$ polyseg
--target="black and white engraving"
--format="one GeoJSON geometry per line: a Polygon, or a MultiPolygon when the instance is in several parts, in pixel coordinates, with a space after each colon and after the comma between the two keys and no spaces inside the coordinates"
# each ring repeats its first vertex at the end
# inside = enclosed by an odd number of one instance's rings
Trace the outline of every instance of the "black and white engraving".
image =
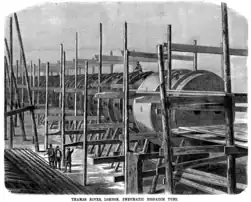
{"type": "Polygon", "coordinates": [[[247,125],[247,83],[248,27],[246,18],[224,3],[216,5],[204,2],[124,2],[116,3],[46,3],[18,11],[6,17],[4,68],[5,77],[4,94],[4,134],[5,148],[4,152],[5,186],[11,193],[28,194],[62,194],[85,195],[108,194],[111,200],[119,201],[118,194],[148,194],[149,199],[166,194],[238,194],[247,188],[247,164],[248,148],[247,125]]]}

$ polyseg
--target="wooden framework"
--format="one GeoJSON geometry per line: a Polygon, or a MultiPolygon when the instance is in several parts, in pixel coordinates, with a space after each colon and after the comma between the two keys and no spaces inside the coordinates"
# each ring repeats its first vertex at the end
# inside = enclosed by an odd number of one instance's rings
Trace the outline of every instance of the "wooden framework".
{"type": "MultiPolygon", "coordinates": [[[[76,32],[75,45],[75,61],[66,61],[66,54],[61,43],[60,52],[60,63],[52,64],[46,63],[46,88],[40,86],[40,73],[44,72],[45,63],[38,62],[37,86],[36,86],[35,63],[31,75],[33,79],[29,80],[23,45],[20,31],[16,14],[14,14],[21,50],[23,70],[19,71],[22,78],[22,84],[17,85],[13,69],[12,36],[12,20],[10,20],[10,49],[8,55],[5,59],[6,75],[9,79],[10,90],[9,95],[12,101],[13,95],[12,89],[13,79],[17,95],[19,88],[24,98],[24,88],[27,88],[29,106],[21,106],[24,100],[20,102],[17,97],[17,109],[8,111],[5,103],[5,126],[7,117],[11,118],[11,125],[13,125],[12,116],[18,113],[21,127],[23,118],[22,113],[26,111],[31,112],[35,141],[35,149],[39,151],[35,117],[35,113],[39,124],[44,114],[45,132],[44,148],[47,150],[50,136],[61,136],[61,147],[63,151],[63,159],[65,159],[65,147],[83,146],[83,183],[87,186],[87,156],[96,148],[95,157],[91,159],[93,164],[111,163],[117,171],[121,163],[124,163],[124,174],[114,178],[115,182],[125,181],[125,193],[143,193],[143,178],[154,175],[151,192],[155,192],[159,175],[165,175],[165,191],[171,194],[175,193],[175,185],[179,183],[188,185],[212,194],[220,194],[224,192],[199,184],[195,181],[226,187],[229,194],[236,193],[236,187],[243,190],[247,186],[236,182],[235,171],[235,158],[247,155],[247,147],[235,143],[233,119],[233,110],[243,111],[243,109],[231,104],[247,102],[247,94],[231,93],[230,66],[230,55],[247,56],[248,50],[229,48],[228,35],[227,9],[226,4],[222,4],[222,47],[199,46],[195,40],[193,45],[177,44],[172,42],[171,25],[168,25],[166,43],[157,46],[157,53],[149,53],[130,51],[127,47],[127,23],[124,24],[124,33],[123,56],[103,55],[102,50],[102,24],[100,24],[99,53],[97,60],[78,59],[78,36],[76,32]],[[194,65],[193,68],[196,72],[198,68],[197,61],[197,53],[218,54],[223,54],[225,92],[177,91],[171,90],[171,81],[172,59],[191,61],[194,65]],[[226,142],[216,141],[214,145],[188,147],[181,143],[180,147],[171,147],[170,142],[174,135],[189,138],[200,139],[198,135],[190,135],[195,129],[181,127],[178,131],[170,128],[169,118],[171,109],[221,111],[225,111],[227,135],[213,134],[218,137],[226,137],[226,142]],[[162,147],[158,153],[146,153],[150,138],[158,137],[160,133],[130,133],[128,115],[129,99],[136,99],[137,102],[160,103],[162,107],[163,139],[162,147]],[[160,92],[141,92],[131,89],[129,82],[129,64],[133,64],[137,61],[148,62],[158,62],[160,83],[160,92]],[[123,98],[123,123],[105,123],[101,114],[101,99],[114,99],[123,98]],[[124,64],[123,79],[123,84],[101,85],[102,68],[106,65],[110,65],[110,71],[113,72],[113,64],[124,64]],[[193,168],[203,165],[215,163],[227,159],[227,178],[199,171],[193,168]],[[172,161],[173,156],[181,157],[186,154],[202,154],[224,152],[222,156],[202,159],[180,163],[179,160],[172,161]],[[98,65],[98,84],[88,89],[88,66],[98,65]],[[97,116],[89,116],[87,108],[88,95],[94,95],[97,100],[97,116]],[[75,72],[74,88],[65,88],[65,82],[66,72],[74,68],[75,72]],[[48,92],[59,93],[59,107],[50,107],[48,92]],[[156,170],[144,171],[143,166],[144,161],[149,159],[157,159],[156,170]],[[60,87],[49,86],[48,81],[53,72],[59,73],[60,81],[60,87]],[[78,75],[81,66],[84,66],[85,83],[83,89],[77,89],[78,75]],[[74,110],[70,110],[66,104],[66,93],[74,93],[74,110]],[[77,94],[83,95],[83,115],[79,114],[77,107],[77,94]],[[49,123],[59,122],[59,131],[51,133],[49,131],[49,123]],[[184,56],[172,54],[172,52],[189,52],[195,54],[192,56],[184,56]],[[137,153],[138,142],[146,138],[142,151],[137,153]],[[41,104],[39,98],[40,91],[45,91],[45,104],[41,104]],[[167,87],[165,83],[164,63],[167,67],[167,87]],[[113,156],[110,156],[112,146],[116,146],[113,156]],[[120,92],[115,92],[113,88],[124,89],[120,92]],[[133,148],[129,147],[131,142],[135,143],[133,148]],[[23,73],[25,73],[26,85],[23,79],[23,73]],[[109,148],[104,152],[105,145],[109,148]],[[65,138],[69,136],[70,142],[65,138]]],[[[10,146],[13,147],[13,127],[10,127],[10,146]]],[[[8,53],[8,44],[6,39],[6,49],[8,53]]],[[[14,107],[12,102],[9,107],[14,107]]],[[[25,141],[25,131],[23,136],[25,141]]],[[[7,132],[4,137],[7,138],[7,132]]]]}

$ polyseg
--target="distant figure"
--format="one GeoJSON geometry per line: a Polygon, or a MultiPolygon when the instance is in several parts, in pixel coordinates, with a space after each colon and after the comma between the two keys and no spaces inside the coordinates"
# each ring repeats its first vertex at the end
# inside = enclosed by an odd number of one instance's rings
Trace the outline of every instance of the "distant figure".
{"type": "Polygon", "coordinates": [[[52,146],[52,144],[48,145],[50,146],[47,151],[44,155],[48,155],[49,162],[49,166],[54,169],[54,163],[55,155],[54,150],[52,146]]]}
{"type": "Polygon", "coordinates": [[[61,170],[61,165],[62,153],[60,149],[59,150],[59,146],[57,146],[55,152],[55,169],[57,169],[57,165],[58,165],[58,169],[61,170]]]}
{"type": "Polygon", "coordinates": [[[66,160],[65,164],[65,168],[64,172],[67,172],[67,167],[69,164],[69,172],[71,172],[71,160],[72,162],[71,156],[74,150],[73,148],[71,151],[69,147],[67,150],[66,159],[64,160],[66,160]]]}
{"type": "Polygon", "coordinates": [[[133,71],[135,72],[142,73],[142,68],[139,62],[140,61],[137,61],[136,66],[133,71]]]}

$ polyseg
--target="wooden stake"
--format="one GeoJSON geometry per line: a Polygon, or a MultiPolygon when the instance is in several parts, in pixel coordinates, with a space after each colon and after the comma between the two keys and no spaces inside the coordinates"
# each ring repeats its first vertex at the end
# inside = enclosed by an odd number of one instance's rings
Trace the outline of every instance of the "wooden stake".
{"type": "MultiPolygon", "coordinates": [[[[195,50],[194,55],[194,60],[193,65],[194,71],[197,71],[197,53],[195,50]]],[[[197,44],[197,40],[194,40],[194,45],[196,50],[197,44]]]]}
{"type": "Polygon", "coordinates": [[[49,102],[48,104],[49,98],[48,91],[49,85],[48,87],[49,83],[49,62],[47,62],[46,67],[46,76],[45,74],[46,80],[46,87],[45,92],[46,90],[45,101],[45,132],[44,139],[45,137],[44,142],[44,149],[47,150],[48,148],[48,112],[49,102]]]}
{"type": "MultiPolygon", "coordinates": [[[[225,93],[231,93],[232,89],[231,88],[231,76],[230,61],[229,46],[228,25],[228,19],[227,6],[225,3],[221,3],[222,17],[222,33],[223,49],[224,71],[224,85],[225,93]]],[[[226,133],[226,145],[229,146],[234,146],[234,127],[233,122],[234,124],[233,109],[233,100],[231,96],[226,95],[225,100],[225,107],[226,111],[225,111],[226,133]]],[[[229,194],[235,194],[236,190],[236,170],[235,172],[236,165],[236,161],[234,155],[229,154],[231,155],[227,155],[227,190],[229,194]]]]}
{"type": "Polygon", "coordinates": [[[84,98],[83,102],[84,102],[83,110],[84,114],[83,137],[83,154],[84,158],[83,165],[83,183],[85,187],[87,184],[87,152],[88,147],[87,142],[87,134],[88,136],[87,129],[87,104],[88,90],[87,92],[88,86],[88,63],[86,60],[85,65],[84,72],[85,76],[84,85],[84,98]]]}
{"type": "MultiPolygon", "coordinates": [[[[77,89],[78,75],[78,33],[76,33],[75,44],[75,89],[77,89]]],[[[77,116],[77,94],[75,91],[74,104],[74,115],[77,116]]],[[[77,129],[77,121],[74,121],[74,128],[77,129]]],[[[75,139],[77,141],[78,136],[76,134],[75,139]]]]}
{"type": "MultiPolygon", "coordinates": [[[[10,94],[10,111],[14,110],[13,109],[13,84],[11,70],[13,67],[13,32],[12,21],[12,17],[10,17],[10,31],[9,29],[10,33],[10,55],[9,59],[10,69],[10,90],[9,88],[10,94]]],[[[10,135],[9,148],[12,149],[13,147],[13,137],[14,133],[13,126],[13,118],[14,117],[10,116],[10,133],[9,131],[10,135]]]]}
{"type": "Polygon", "coordinates": [[[64,50],[63,55],[63,59],[62,76],[62,89],[61,106],[61,145],[63,156],[62,155],[63,159],[63,162],[62,162],[65,167],[65,75],[66,59],[66,54],[64,50]]]}
{"type": "MultiPolygon", "coordinates": [[[[40,76],[41,66],[41,62],[39,58],[38,61],[38,70],[37,83],[37,87],[40,87],[40,76]]],[[[40,102],[40,93],[41,92],[37,91],[37,103],[39,106],[40,102]]]]}
{"type": "MultiPolygon", "coordinates": [[[[225,80],[224,75],[224,57],[222,52],[221,57],[221,76],[223,80],[225,80]]],[[[223,44],[221,41],[221,45],[223,51],[223,44]]]]}
{"type": "MultiPolygon", "coordinates": [[[[16,26],[18,37],[19,42],[22,54],[22,59],[25,70],[26,81],[28,94],[29,102],[30,105],[32,105],[32,101],[31,94],[30,85],[28,77],[28,73],[27,69],[26,62],[25,54],[23,44],[20,30],[18,20],[16,13],[14,13],[15,23],[16,21],[16,26]]],[[[39,144],[37,130],[36,124],[34,111],[33,110],[29,111],[31,112],[32,126],[34,135],[35,143],[35,151],[38,152],[39,150],[39,144]]]]}
{"type": "MultiPolygon", "coordinates": [[[[163,50],[163,46],[158,44],[157,48],[158,60],[159,69],[160,87],[160,93],[162,110],[163,140],[162,145],[163,143],[164,157],[165,155],[164,164],[166,169],[165,172],[166,181],[165,186],[165,191],[170,194],[174,193],[173,192],[173,183],[172,168],[171,147],[170,140],[171,132],[170,134],[169,116],[168,109],[170,105],[170,104],[167,98],[166,92],[165,79],[164,71],[163,50]]],[[[169,35],[168,46],[168,51],[170,51],[171,47],[171,38],[169,35]]],[[[171,27],[169,27],[169,30],[171,34],[171,27]]]]}
{"type": "MultiPolygon", "coordinates": [[[[7,111],[7,107],[8,103],[7,101],[8,99],[7,86],[8,85],[7,78],[7,64],[8,66],[7,61],[6,55],[4,58],[4,66],[5,64],[4,69],[5,67],[4,71],[5,69],[4,74],[4,96],[5,94],[4,103],[4,115],[7,111]]],[[[8,117],[4,116],[4,139],[7,140],[8,140],[7,127],[7,118],[8,117]]]]}
{"type": "MultiPolygon", "coordinates": [[[[113,68],[113,64],[111,64],[110,69],[110,73],[113,73],[114,69],[113,68]]],[[[113,52],[111,50],[110,52],[110,56],[113,56],[113,52]]]]}
{"type": "MultiPolygon", "coordinates": [[[[35,80],[35,71],[36,65],[34,64],[32,69],[33,71],[32,72],[32,76],[33,80],[32,85],[34,87],[36,87],[35,80]]],[[[33,90],[32,99],[33,99],[32,102],[34,106],[35,104],[35,90],[33,90]]]]}
{"type": "MultiPolygon", "coordinates": [[[[101,85],[102,68],[102,23],[100,23],[100,27],[99,44],[99,61],[98,78],[98,93],[102,92],[101,91],[101,87],[100,83],[101,85]]],[[[97,100],[97,124],[101,123],[100,122],[101,110],[101,101],[99,97],[97,100]]],[[[96,148],[96,156],[99,157],[101,153],[100,154],[101,149],[101,145],[97,145],[96,148]]],[[[101,135],[99,132],[98,136],[98,140],[101,140],[101,135]]]]}

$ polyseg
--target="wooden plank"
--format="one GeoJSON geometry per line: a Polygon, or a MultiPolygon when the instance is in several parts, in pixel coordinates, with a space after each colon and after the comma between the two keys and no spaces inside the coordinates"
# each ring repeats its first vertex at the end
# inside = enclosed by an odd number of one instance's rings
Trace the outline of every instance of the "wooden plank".
{"type": "Polygon", "coordinates": [[[36,108],[34,107],[36,106],[31,105],[33,106],[29,106],[18,109],[13,110],[5,113],[5,115],[6,117],[15,115],[23,112],[30,111],[36,108]]]}
{"type": "MultiPolygon", "coordinates": [[[[208,103],[223,104],[224,102],[224,95],[215,95],[211,94],[205,95],[206,94],[196,95],[197,96],[190,94],[181,94],[177,96],[171,93],[169,94],[173,97],[169,97],[167,98],[173,105],[174,103],[179,104],[193,104],[200,103],[198,104],[208,103]]],[[[150,93],[148,95],[148,92],[141,92],[137,91],[134,98],[137,98],[134,100],[138,103],[154,103],[159,104],[160,102],[160,98],[158,94],[158,92],[150,93]]],[[[247,97],[245,96],[241,96],[237,95],[236,97],[233,97],[234,102],[237,103],[246,103],[247,99],[247,97]]]]}
{"type": "Polygon", "coordinates": [[[204,193],[215,194],[226,194],[226,193],[210,187],[200,184],[202,183],[197,183],[187,179],[180,177],[182,178],[175,177],[175,180],[182,184],[184,184],[190,187],[193,187],[197,189],[206,192],[204,193]]]}
{"type": "Polygon", "coordinates": [[[90,163],[92,164],[90,165],[95,165],[107,163],[123,162],[125,160],[125,156],[124,155],[120,156],[122,155],[118,156],[116,156],[102,157],[92,158],[90,163]]]}
{"type": "Polygon", "coordinates": [[[224,155],[225,156],[221,156],[206,158],[190,161],[185,162],[177,164],[175,166],[176,169],[179,170],[187,168],[191,168],[198,167],[203,165],[212,164],[219,162],[224,161],[226,160],[226,156],[224,155]]]}
{"type": "Polygon", "coordinates": [[[71,142],[73,143],[64,144],[65,149],[67,147],[81,146],[83,146],[83,142],[82,141],[80,142],[71,142]]]}
{"type": "MultiPolygon", "coordinates": [[[[130,62],[132,60],[136,62],[138,61],[143,62],[157,62],[157,54],[155,53],[142,52],[130,51],[129,58],[130,62]]],[[[172,57],[172,60],[190,61],[193,61],[193,56],[181,55],[175,55],[175,53],[172,57]]],[[[164,60],[168,60],[168,55],[166,54],[164,54],[164,60]]]]}
{"type": "Polygon", "coordinates": [[[84,94],[85,94],[83,102],[83,113],[84,117],[83,124],[83,158],[83,184],[86,185],[87,185],[87,157],[88,153],[87,138],[88,133],[87,128],[87,111],[88,93],[87,89],[88,83],[88,62],[86,62],[84,68],[84,94]]]}
{"type": "Polygon", "coordinates": [[[126,183],[127,185],[128,183],[127,189],[128,190],[126,190],[128,194],[139,194],[143,193],[143,187],[142,168],[143,164],[142,159],[141,161],[138,154],[131,152],[126,152],[126,158],[127,158],[126,162],[128,162],[128,166],[126,171],[129,173],[126,183]]]}
{"type": "MultiPolygon", "coordinates": [[[[180,133],[182,134],[178,134],[178,135],[188,138],[193,139],[200,140],[208,142],[216,143],[218,144],[225,145],[225,140],[220,137],[215,136],[217,135],[209,134],[198,134],[194,133],[196,134],[190,133],[189,135],[182,133],[184,134],[180,133]]],[[[248,149],[248,142],[244,142],[236,141],[235,144],[235,146],[246,149],[248,149]]]]}
{"type": "Polygon", "coordinates": [[[112,144],[120,144],[123,142],[121,140],[111,139],[110,140],[108,139],[104,140],[97,140],[87,141],[87,145],[97,145],[112,144]]]}
{"type": "MultiPolygon", "coordinates": [[[[76,115],[72,116],[65,116],[65,120],[70,121],[74,121],[72,120],[77,121],[83,121],[84,120],[84,116],[79,115],[75,116],[76,115]]],[[[97,117],[95,116],[88,116],[87,119],[89,121],[93,121],[97,120],[97,117]]],[[[103,116],[101,116],[101,120],[103,120],[106,118],[103,116]]]]}
{"type": "Polygon", "coordinates": [[[63,57],[62,66],[62,79],[61,83],[62,85],[61,102],[61,118],[60,116],[61,124],[60,122],[61,130],[61,141],[62,157],[63,159],[62,164],[62,168],[65,164],[65,145],[66,141],[65,134],[65,79],[66,61],[66,52],[65,52],[62,47],[62,51],[61,53],[63,57]]]}
{"type": "MultiPolygon", "coordinates": [[[[162,143],[162,147],[164,151],[164,165],[166,169],[165,173],[166,181],[165,186],[165,190],[168,194],[172,194],[174,190],[173,181],[172,171],[171,152],[171,146],[170,137],[171,135],[169,118],[170,114],[169,105],[170,105],[170,101],[164,98],[166,98],[167,97],[166,92],[165,77],[164,70],[163,49],[163,45],[159,45],[157,46],[158,58],[159,73],[160,85],[160,96],[162,111],[161,109],[162,123],[163,139],[162,143]]],[[[168,40],[169,38],[168,45],[168,54],[169,56],[168,71],[171,71],[171,27],[169,24],[168,29],[168,40]]],[[[167,78],[170,79],[172,78],[167,78]]]]}
{"type": "Polygon", "coordinates": [[[193,154],[210,153],[215,153],[224,152],[224,146],[222,145],[212,145],[208,146],[193,146],[177,147],[172,147],[172,152],[174,156],[185,155],[189,154],[193,154]]]}
{"type": "MultiPolygon", "coordinates": [[[[206,172],[194,169],[188,168],[184,170],[184,172],[189,173],[190,173],[194,174],[203,178],[203,177],[207,177],[211,179],[217,180],[221,182],[222,182],[222,186],[227,186],[227,181],[226,177],[221,176],[206,172]]],[[[236,183],[237,188],[243,190],[244,190],[248,187],[246,186],[248,185],[240,183],[236,183]]]]}
{"type": "Polygon", "coordinates": [[[100,93],[96,93],[95,95],[95,98],[101,99],[99,98],[105,99],[103,98],[117,99],[124,98],[124,93],[122,92],[104,92],[100,93]]]}
{"type": "MultiPolygon", "coordinates": [[[[112,88],[116,88],[117,89],[118,88],[123,89],[123,84],[109,84],[109,87],[112,88]]],[[[133,88],[133,85],[129,85],[128,84],[129,88],[133,88]]]]}
{"type": "Polygon", "coordinates": [[[88,124],[88,129],[100,129],[115,128],[120,128],[124,127],[124,124],[122,123],[101,123],[99,124],[88,124]]]}
{"type": "MultiPolygon", "coordinates": [[[[193,132],[197,132],[202,133],[212,134],[220,137],[224,137],[224,138],[226,137],[225,130],[226,129],[224,129],[220,131],[216,131],[204,129],[203,127],[178,127],[181,129],[193,132]]],[[[247,137],[243,136],[244,137],[236,135],[233,137],[237,140],[241,141],[246,142],[248,141],[247,137]]]]}
{"type": "MultiPolygon", "coordinates": [[[[130,141],[134,140],[138,140],[151,139],[155,139],[159,137],[160,135],[161,137],[161,133],[157,133],[148,132],[144,133],[130,133],[130,137],[129,135],[130,141]]],[[[122,133],[119,138],[121,140],[125,139],[124,138],[124,136],[122,133]]]]}
{"type": "Polygon", "coordinates": [[[248,155],[248,151],[234,146],[225,146],[224,148],[224,152],[226,155],[233,154],[244,154],[248,155]]]}
{"type": "MultiPolygon", "coordinates": [[[[197,71],[198,68],[196,67],[198,66],[197,63],[197,52],[194,52],[194,56],[193,60],[194,58],[193,63],[193,70],[196,71],[197,71]]],[[[194,46],[196,50],[197,48],[197,40],[194,40],[194,46]]]]}
{"type": "MultiPolygon", "coordinates": [[[[48,90],[49,86],[49,70],[50,66],[49,63],[47,63],[46,68],[46,90],[45,94],[46,92],[45,99],[45,126],[44,130],[45,128],[44,142],[44,146],[45,150],[48,149],[48,123],[49,119],[48,114],[49,94],[48,90]]],[[[57,115],[56,117],[58,117],[57,115]]]]}
{"type": "MultiPolygon", "coordinates": [[[[180,52],[193,53],[213,54],[222,54],[223,52],[223,51],[222,47],[206,46],[202,45],[198,45],[195,47],[194,45],[184,44],[172,43],[172,51],[180,52]]],[[[248,49],[230,49],[229,52],[230,55],[237,56],[248,56],[248,49]]]]}

